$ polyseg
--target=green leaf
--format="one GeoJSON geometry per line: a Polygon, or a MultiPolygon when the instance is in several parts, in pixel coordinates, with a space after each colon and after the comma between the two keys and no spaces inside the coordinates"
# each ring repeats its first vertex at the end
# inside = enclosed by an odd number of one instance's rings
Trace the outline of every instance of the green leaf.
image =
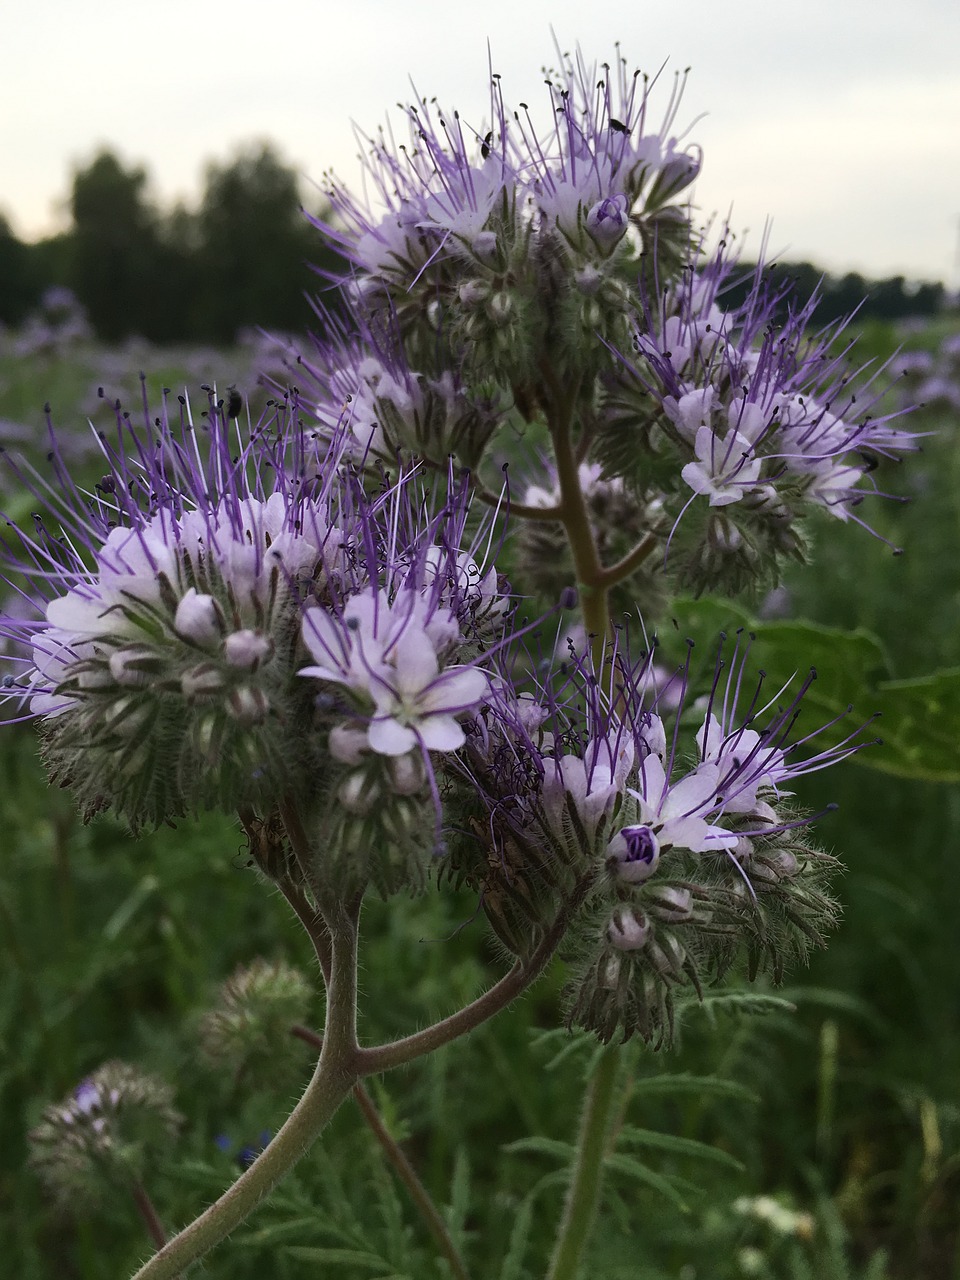
{"type": "Polygon", "coordinates": [[[286,1246],[283,1251],[286,1256],[294,1259],[319,1263],[339,1263],[379,1270],[389,1264],[380,1255],[348,1249],[329,1248],[308,1246],[286,1246]]]}
{"type": "Polygon", "coordinates": [[[529,1194],[521,1204],[514,1218],[507,1251],[500,1273],[499,1280],[521,1280],[523,1261],[531,1231],[533,1207],[533,1197],[529,1194]]]}
{"type": "Polygon", "coordinates": [[[316,1234],[318,1227],[317,1213],[309,1216],[302,1216],[291,1220],[278,1222],[264,1226],[238,1237],[238,1245],[259,1246],[278,1242],[306,1231],[316,1234]]]}
{"type": "Polygon", "coordinates": [[[700,1008],[710,1016],[717,1012],[727,1012],[744,1015],[757,1016],[769,1015],[781,1012],[796,1013],[796,1005],[783,997],[761,992],[738,990],[706,992],[701,1000],[691,1001],[683,1008],[700,1008]]]}
{"type": "MultiPolygon", "coordinates": [[[[750,668],[767,672],[766,689],[776,691],[795,675],[805,677],[812,667],[818,674],[805,696],[800,729],[815,729],[814,714],[823,722],[843,717],[816,736],[823,747],[840,742],[860,723],[879,711],[882,742],[851,757],[858,765],[898,776],[938,782],[960,782],[960,666],[906,679],[893,679],[887,652],[875,635],[862,629],[848,631],[803,621],[759,622],[733,603],[708,597],[697,600],[678,599],[671,610],[675,630],[696,642],[703,667],[700,680],[708,679],[721,631],[731,638],[741,628],[752,636],[750,668]],[[852,705],[854,715],[845,714],[852,705]]],[[[666,644],[670,634],[664,629],[662,638],[666,644]]]]}
{"type": "Polygon", "coordinates": [[[742,1172],[745,1166],[728,1152],[697,1140],[631,1126],[623,1126],[618,1141],[674,1154],[706,1160],[742,1172]]]}
{"type": "Polygon", "coordinates": [[[709,1094],[751,1102],[759,1102],[759,1095],[739,1082],[718,1076],[698,1076],[688,1073],[678,1073],[636,1078],[634,1082],[634,1092],[645,1096],[654,1095],[693,1095],[698,1096],[709,1094]]]}
{"type": "Polygon", "coordinates": [[[895,775],[931,781],[952,782],[960,781],[960,668],[950,668],[912,679],[884,682],[879,687],[883,746],[869,762],[875,769],[895,775]]]}
{"type": "Polygon", "coordinates": [[[689,1205],[677,1187],[676,1180],[664,1175],[656,1173],[634,1157],[620,1153],[615,1153],[606,1157],[604,1164],[606,1171],[622,1174],[640,1181],[673,1202],[675,1206],[683,1212],[689,1212],[689,1205]]]}
{"type": "Polygon", "coordinates": [[[504,1146],[502,1150],[508,1154],[530,1153],[547,1155],[553,1158],[572,1163],[577,1150],[573,1144],[557,1140],[534,1136],[517,1140],[504,1146]]]}

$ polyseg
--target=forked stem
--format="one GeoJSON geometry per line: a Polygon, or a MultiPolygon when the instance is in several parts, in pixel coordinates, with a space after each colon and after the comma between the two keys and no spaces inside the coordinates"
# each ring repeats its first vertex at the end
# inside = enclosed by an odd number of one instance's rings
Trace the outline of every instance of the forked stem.
{"type": "Polygon", "coordinates": [[[237,1181],[210,1207],[163,1247],[136,1273],[134,1280],[172,1280],[231,1233],[281,1180],[309,1148],[357,1082],[356,977],[357,914],[336,907],[327,914],[331,945],[331,967],[323,1047],[313,1076],[297,1106],[271,1142],[237,1181]]]}

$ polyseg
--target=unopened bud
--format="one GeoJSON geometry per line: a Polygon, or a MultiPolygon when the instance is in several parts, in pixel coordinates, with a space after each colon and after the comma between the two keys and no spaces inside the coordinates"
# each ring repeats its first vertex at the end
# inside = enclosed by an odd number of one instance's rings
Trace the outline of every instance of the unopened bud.
{"type": "Polygon", "coordinates": [[[178,635],[202,647],[210,647],[219,640],[223,629],[223,616],[219,605],[212,595],[198,593],[195,588],[189,588],[177,606],[174,623],[174,627],[178,635]]]}
{"type": "Polygon", "coordinates": [[[649,826],[639,825],[624,828],[613,836],[607,847],[607,864],[619,880],[629,883],[640,883],[648,879],[654,872],[659,861],[659,842],[655,833],[649,826]]]}
{"type": "Polygon", "coordinates": [[[692,913],[692,895],[689,889],[669,885],[665,885],[649,889],[645,900],[661,919],[671,922],[678,922],[688,919],[692,913]]]}
{"type": "Polygon", "coordinates": [[[365,729],[352,725],[342,724],[333,727],[330,732],[328,743],[330,753],[333,759],[348,765],[358,765],[369,751],[368,735],[365,729]]]}
{"type": "Polygon", "coordinates": [[[341,805],[350,812],[359,815],[370,814],[381,795],[381,788],[376,778],[372,777],[365,771],[357,770],[346,777],[338,788],[337,797],[341,805]]]}
{"type": "Polygon", "coordinates": [[[149,681],[151,676],[157,675],[161,668],[161,662],[154,650],[146,646],[133,646],[112,652],[109,661],[109,668],[114,681],[123,686],[133,688],[143,688],[149,681]]]}
{"type": "Polygon", "coordinates": [[[184,696],[190,701],[212,696],[218,693],[223,688],[223,677],[218,667],[211,663],[202,663],[185,671],[181,677],[181,690],[184,696]]]}
{"type": "Polygon", "coordinates": [[[461,283],[458,288],[458,294],[459,300],[464,307],[471,308],[478,306],[486,300],[490,292],[489,286],[485,282],[478,280],[468,280],[461,283]]]}
{"type": "Polygon", "coordinates": [[[650,936],[650,925],[648,920],[635,912],[622,909],[613,916],[608,925],[607,936],[611,944],[619,950],[628,951],[642,949],[647,943],[650,936]]]}
{"type": "Polygon", "coordinates": [[[240,686],[230,691],[227,700],[227,709],[230,715],[242,725],[251,726],[262,723],[268,716],[270,709],[270,702],[263,690],[250,686],[240,686]]]}
{"type": "Polygon", "coordinates": [[[227,661],[231,666],[252,671],[256,669],[272,655],[274,648],[272,638],[259,631],[248,629],[241,629],[228,635],[224,642],[224,653],[227,661]]]}
{"type": "Polygon", "coordinates": [[[391,758],[388,762],[388,772],[392,790],[399,795],[413,795],[420,791],[426,779],[422,756],[417,750],[401,756],[391,758]]]}

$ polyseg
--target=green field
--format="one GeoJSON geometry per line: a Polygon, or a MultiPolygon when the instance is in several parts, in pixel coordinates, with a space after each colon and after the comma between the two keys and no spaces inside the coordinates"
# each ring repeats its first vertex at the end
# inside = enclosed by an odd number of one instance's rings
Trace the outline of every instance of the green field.
{"type": "MultiPolygon", "coordinates": [[[[586,1273],[601,1280],[848,1280],[937,1280],[960,1275],[960,856],[960,794],[955,783],[896,777],[880,745],[866,759],[808,778],[801,799],[811,809],[840,804],[817,828],[820,841],[844,859],[843,922],[829,949],[788,980],[783,1006],[753,1017],[733,1000],[685,1009],[680,1047],[669,1055],[631,1047],[619,1123],[635,1135],[612,1161],[586,1273]]],[[[311,1069],[310,1051],[294,1038],[276,1048],[289,1062],[263,1079],[238,1079],[207,1066],[197,1051],[197,1022],[218,984],[255,957],[286,958],[312,973],[310,948],[282,899],[250,869],[237,825],[213,817],[133,841],[108,818],[82,827],[66,794],[46,788],[29,725],[0,734],[0,956],[0,1273],[22,1280],[93,1280],[126,1276],[150,1249],[131,1199],[70,1215],[52,1207],[26,1162],[26,1134],[44,1108],[108,1058],[133,1061],[171,1080],[186,1124],[149,1190],[167,1224],[185,1223],[236,1175],[236,1152],[279,1126],[311,1069]]],[[[592,1041],[557,1031],[563,970],[557,962],[531,994],[467,1039],[372,1085],[382,1114],[446,1215],[476,1278],[529,1280],[542,1276],[560,1203],[592,1041]]],[[[792,615],[831,627],[868,629],[886,652],[887,676],[901,680],[960,665],[960,447],[955,420],[929,409],[913,416],[913,429],[933,432],[922,454],[882,473],[881,487],[911,497],[909,504],[875,504],[866,517],[903,557],[850,526],[823,518],[809,566],[787,583],[792,615]]],[[[210,1279],[343,1280],[446,1277],[450,1273],[351,1102],[275,1197],[202,1265],[210,1279]]],[[[381,1040],[407,1033],[474,996],[503,971],[474,902],[445,888],[418,899],[371,900],[365,910],[361,976],[363,1033],[381,1040]]],[[[210,355],[206,374],[175,356],[79,349],[67,357],[0,358],[0,418],[40,433],[46,399],[59,426],[79,434],[99,381],[137,401],[136,364],[142,360],[153,388],[216,380],[252,392],[249,355],[210,355]]],[[[892,329],[863,335],[879,355],[897,344],[892,329]]],[[[930,347],[949,330],[946,324],[909,342],[930,347]]],[[[24,497],[0,490],[7,512],[24,511],[24,497]]]]}

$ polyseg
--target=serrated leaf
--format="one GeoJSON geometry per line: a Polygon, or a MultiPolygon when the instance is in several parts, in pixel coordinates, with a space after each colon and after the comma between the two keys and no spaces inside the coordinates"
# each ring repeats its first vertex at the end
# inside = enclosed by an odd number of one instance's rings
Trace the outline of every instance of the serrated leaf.
{"type": "Polygon", "coordinates": [[[709,1016],[717,1011],[743,1014],[753,1016],[763,1016],[781,1012],[796,1013],[796,1005],[782,997],[760,992],[742,991],[733,990],[722,992],[706,992],[701,1000],[689,1002],[684,1008],[702,1008],[709,1016]]]}
{"type": "Polygon", "coordinates": [[[606,1157],[604,1164],[606,1170],[632,1177],[648,1186],[673,1202],[675,1206],[683,1212],[689,1212],[689,1205],[675,1185],[675,1181],[668,1176],[656,1173],[634,1157],[620,1153],[615,1153],[606,1157]]]}
{"type": "Polygon", "coordinates": [[[705,1160],[742,1172],[745,1166],[730,1153],[698,1140],[631,1126],[623,1126],[617,1141],[684,1156],[705,1160]]]}
{"type": "Polygon", "coordinates": [[[286,1246],[282,1252],[287,1256],[294,1259],[319,1263],[340,1263],[377,1270],[390,1265],[380,1255],[355,1250],[307,1246],[286,1246]]]}
{"type": "Polygon", "coordinates": [[[635,1078],[633,1084],[634,1092],[648,1096],[652,1094],[681,1095],[691,1094],[697,1096],[708,1093],[718,1096],[724,1096],[750,1102],[759,1102],[759,1095],[739,1082],[727,1078],[715,1076],[697,1076],[686,1072],[674,1075],[666,1074],[655,1076],[635,1078]]]}
{"type": "Polygon", "coordinates": [[[261,1227],[238,1238],[238,1243],[245,1245],[258,1246],[272,1243],[276,1243],[305,1230],[316,1233],[318,1229],[317,1214],[310,1215],[261,1227]]]}

